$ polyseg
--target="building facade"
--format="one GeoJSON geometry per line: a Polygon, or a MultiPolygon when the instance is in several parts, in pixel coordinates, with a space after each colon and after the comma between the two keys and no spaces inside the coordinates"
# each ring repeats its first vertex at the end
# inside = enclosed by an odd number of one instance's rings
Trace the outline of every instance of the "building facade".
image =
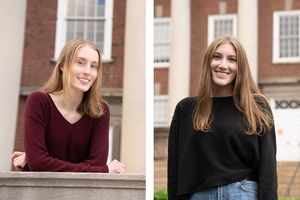
{"type": "MultiPolygon", "coordinates": [[[[177,0],[155,0],[154,13],[154,27],[156,31],[154,39],[154,91],[155,123],[155,146],[155,176],[154,181],[155,188],[166,188],[167,146],[168,127],[176,104],[179,100],[187,96],[195,96],[204,53],[207,47],[214,38],[223,34],[229,34],[238,38],[245,48],[249,61],[252,74],[262,92],[270,101],[274,115],[277,140],[277,152],[279,187],[279,196],[283,196],[300,160],[300,125],[299,121],[300,113],[300,84],[299,80],[300,76],[300,28],[300,1],[290,0],[277,0],[273,1],[261,0],[226,0],[222,1],[216,0],[192,0],[184,2],[177,0]],[[176,54],[176,49],[180,40],[190,44],[180,54],[176,54]],[[176,65],[179,58],[188,56],[188,60],[180,66],[176,65]],[[178,15],[188,25],[190,29],[179,24],[178,15]],[[185,32],[184,38],[175,33],[180,29],[185,32]],[[179,86],[178,83],[182,85],[187,84],[188,89],[179,86]]],[[[289,192],[289,196],[300,196],[299,181],[294,181],[289,192]]]]}

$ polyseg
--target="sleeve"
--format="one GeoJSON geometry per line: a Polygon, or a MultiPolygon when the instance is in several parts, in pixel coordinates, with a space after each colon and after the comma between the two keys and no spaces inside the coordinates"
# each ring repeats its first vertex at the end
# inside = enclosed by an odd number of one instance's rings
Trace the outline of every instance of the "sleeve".
{"type": "MultiPolygon", "coordinates": [[[[82,163],[88,166],[101,166],[101,172],[108,172],[108,167],[106,164],[108,155],[109,143],[109,130],[110,112],[109,108],[107,104],[103,103],[102,105],[103,105],[105,111],[104,115],[102,115],[100,119],[96,119],[94,120],[94,124],[93,131],[91,137],[91,142],[89,150],[89,155],[88,159],[84,162],[82,163]]],[[[99,170],[98,167],[93,170],[99,170]]]]}
{"type": "MultiPolygon", "coordinates": [[[[167,177],[168,181],[167,185],[168,195],[168,199],[172,200],[179,199],[177,196],[178,178],[178,147],[179,129],[179,125],[177,121],[173,118],[171,124],[169,133],[168,150],[168,173],[167,177]]],[[[174,116],[176,114],[176,110],[175,112],[174,116]]]]}
{"type": "MultiPolygon", "coordinates": [[[[24,140],[24,146],[26,154],[28,165],[30,171],[45,171],[68,172],[108,172],[108,167],[103,163],[104,157],[101,162],[96,162],[92,160],[94,160],[104,156],[104,155],[97,156],[95,155],[101,151],[99,150],[95,150],[95,146],[99,139],[106,138],[108,141],[109,110],[106,110],[106,113],[101,117],[101,121],[108,124],[104,125],[97,125],[92,139],[96,138],[98,140],[92,141],[90,155],[88,160],[82,163],[72,163],[61,160],[54,158],[49,155],[45,141],[45,134],[47,126],[47,122],[49,119],[49,106],[47,106],[47,101],[45,96],[36,92],[31,94],[28,98],[26,102],[24,117],[24,130],[23,134],[24,140]],[[105,129],[100,131],[102,132],[101,136],[96,136],[100,128],[104,128],[105,129]],[[103,166],[97,165],[93,166],[94,163],[100,164],[99,163],[103,164],[103,166]]],[[[107,158],[107,149],[104,153],[106,158],[107,158]]],[[[105,148],[108,149],[106,145],[105,148]]]]}
{"type": "Polygon", "coordinates": [[[276,157],[276,140],[274,124],[270,131],[266,131],[266,132],[262,137],[258,136],[259,138],[259,147],[260,161],[258,175],[258,199],[261,200],[277,200],[278,198],[277,190],[278,186],[277,180],[276,157]]]}

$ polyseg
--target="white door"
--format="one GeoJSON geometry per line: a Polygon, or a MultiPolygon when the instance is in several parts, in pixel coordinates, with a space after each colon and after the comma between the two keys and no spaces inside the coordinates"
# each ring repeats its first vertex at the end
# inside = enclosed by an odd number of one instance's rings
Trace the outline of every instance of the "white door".
{"type": "Polygon", "coordinates": [[[300,99],[270,99],[271,105],[273,112],[275,122],[275,126],[277,143],[277,161],[300,161],[300,99]]]}

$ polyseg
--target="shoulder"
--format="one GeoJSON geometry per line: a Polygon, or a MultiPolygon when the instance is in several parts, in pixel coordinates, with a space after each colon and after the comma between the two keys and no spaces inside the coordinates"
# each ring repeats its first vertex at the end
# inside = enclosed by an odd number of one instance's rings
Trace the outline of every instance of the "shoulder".
{"type": "Polygon", "coordinates": [[[26,104],[31,104],[35,106],[43,105],[47,104],[50,105],[51,101],[49,94],[39,91],[34,91],[36,92],[32,92],[28,97],[26,101],[26,104]]]}
{"type": "Polygon", "coordinates": [[[187,97],[178,102],[178,104],[177,104],[175,109],[174,116],[176,119],[180,114],[181,116],[188,115],[192,114],[192,113],[197,102],[197,97],[187,97]]]}
{"type": "Polygon", "coordinates": [[[187,97],[178,102],[177,106],[183,107],[187,107],[187,106],[189,107],[194,105],[197,101],[197,97],[195,96],[193,97],[187,97]]]}
{"type": "Polygon", "coordinates": [[[28,100],[35,101],[45,100],[49,99],[49,95],[46,93],[39,91],[35,91],[33,92],[28,96],[28,100]]]}

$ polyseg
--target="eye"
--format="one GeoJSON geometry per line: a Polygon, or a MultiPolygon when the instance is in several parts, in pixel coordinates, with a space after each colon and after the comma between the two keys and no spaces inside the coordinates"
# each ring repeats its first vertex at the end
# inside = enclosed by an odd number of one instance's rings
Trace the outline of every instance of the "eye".
{"type": "Polygon", "coordinates": [[[97,68],[97,65],[91,65],[92,68],[97,68]]]}
{"type": "Polygon", "coordinates": [[[76,62],[80,65],[84,65],[84,62],[80,61],[76,62]]]}
{"type": "Polygon", "coordinates": [[[222,57],[218,55],[215,55],[214,54],[213,59],[220,59],[222,57]]]}
{"type": "Polygon", "coordinates": [[[229,61],[232,62],[236,62],[236,59],[234,58],[229,58],[229,61]]]}

